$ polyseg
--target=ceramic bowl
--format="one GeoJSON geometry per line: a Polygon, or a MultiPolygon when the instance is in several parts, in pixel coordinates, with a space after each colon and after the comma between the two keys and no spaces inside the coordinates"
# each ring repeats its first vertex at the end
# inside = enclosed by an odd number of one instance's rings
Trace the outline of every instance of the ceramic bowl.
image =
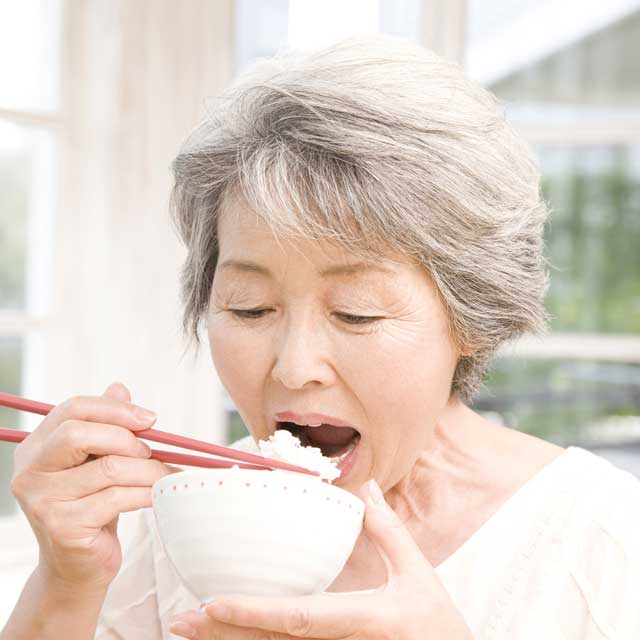
{"type": "Polygon", "coordinates": [[[293,472],[233,469],[193,469],[164,476],[152,486],[152,503],[159,534],[167,554],[182,581],[203,603],[224,594],[291,596],[312,594],[324,591],[335,579],[346,563],[361,532],[365,507],[361,499],[345,490],[310,476],[293,472]]]}

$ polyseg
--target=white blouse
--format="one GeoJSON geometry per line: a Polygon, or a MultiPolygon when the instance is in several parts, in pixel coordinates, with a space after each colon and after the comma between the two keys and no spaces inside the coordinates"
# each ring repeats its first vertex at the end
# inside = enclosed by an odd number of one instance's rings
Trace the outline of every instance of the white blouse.
{"type": "MultiPolygon", "coordinates": [[[[583,448],[569,447],[519,488],[455,553],[435,569],[477,640],[640,640],[640,480],[583,448]]],[[[151,508],[138,511],[137,531],[124,555],[122,568],[111,585],[100,616],[95,640],[166,640],[177,638],[167,630],[172,616],[190,609],[198,609],[201,603],[179,580],[162,547],[151,508]]],[[[251,438],[233,443],[236,448],[253,450],[251,438]]]]}

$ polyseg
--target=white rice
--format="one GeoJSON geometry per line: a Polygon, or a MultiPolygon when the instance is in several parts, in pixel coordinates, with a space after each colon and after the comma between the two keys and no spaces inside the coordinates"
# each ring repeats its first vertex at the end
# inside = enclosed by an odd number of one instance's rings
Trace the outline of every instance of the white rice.
{"type": "Polygon", "coordinates": [[[320,448],[302,445],[299,439],[287,430],[281,429],[272,434],[268,440],[259,440],[258,445],[262,456],[300,466],[320,473],[320,479],[325,479],[331,482],[340,476],[341,472],[336,463],[329,458],[324,456],[320,448]]]}

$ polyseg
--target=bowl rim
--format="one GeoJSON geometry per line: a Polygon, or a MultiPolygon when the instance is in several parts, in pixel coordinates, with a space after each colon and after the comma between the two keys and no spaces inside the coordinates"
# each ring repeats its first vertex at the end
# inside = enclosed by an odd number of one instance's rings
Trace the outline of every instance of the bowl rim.
{"type": "Polygon", "coordinates": [[[344,500],[351,500],[354,504],[364,508],[365,504],[361,498],[347,490],[335,485],[323,481],[316,477],[295,472],[276,470],[263,470],[234,468],[236,469],[227,468],[223,469],[190,469],[172,473],[158,479],[151,487],[154,498],[157,489],[162,489],[175,483],[178,478],[180,482],[193,479],[208,478],[234,478],[244,482],[251,479],[267,477],[271,480],[282,482],[295,483],[300,486],[313,487],[315,491],[327,492],[340,495],[344,500]],[[254,474],[262,474],[257,476],[254,474]]]}

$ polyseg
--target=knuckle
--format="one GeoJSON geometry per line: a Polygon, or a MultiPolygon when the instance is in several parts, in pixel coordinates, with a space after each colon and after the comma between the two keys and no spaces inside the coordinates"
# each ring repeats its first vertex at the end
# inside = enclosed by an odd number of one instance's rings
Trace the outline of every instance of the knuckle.
{"type": "Polygon", "coordinates": [[[127,496],[127,488],[118,486],[116,485],[112,485],[102,491],[102,495],[104,496],[104,503],[111,507],[117,506],[125,500],[127,496]]]}
{"type": "Polygon", "coordinates": [[[117,481],[121,473],[119,462],[115,456],[109,455],[100,457],[100,470],[103,476],[111,483],[117,481]]]}
{"type": "Polygon", "coordinates": [[[11,492],[23,509],[33,512],[32,504],[37,506],[40,499],[40,494],[38,491],[38,483],[34,480],[34,476],[27,468],[16,473],[12,476],[10,484],[11,492]]]}
{"type": "Polygon", "coordinates": [[[20,473],[15,473],[12,477],[10,485],[11,493],[15,498],[19,499],[28,494],[26,490],[26,482],[24,474],[20,473]]]}
{"type": "Polygon", "coordinates": [[[73,396],[68,398],[61,403],[60,407],[62,410],[63,415],[71,417],[76,416],[81,414],[86,402],[86,398],[82,396],[73,396]]]}
{"type": "Polygon", "coordinates": [[[42,496],[30,497],[25,501],[27,510],[33,517],[39,521],[44,522],[47,520],[51,512],[50,507],[42,496]]]}
{"type": "Polygon", "coordinates": [[[63,439],[66,445],[74,449],[82,449],[86,443],[86,431],[83,425],[78,420],[69,419],[61,423],[58,428],[58,436],[63,439]]]}
{"type": "Polygon", "coordinates": [[[285,630],[289,635],[298,636],[302,636],[309,635],[311,630],[311,620],[309,610],[303,607],[294,607],[286,614],[285,621],[285,630]]]}

